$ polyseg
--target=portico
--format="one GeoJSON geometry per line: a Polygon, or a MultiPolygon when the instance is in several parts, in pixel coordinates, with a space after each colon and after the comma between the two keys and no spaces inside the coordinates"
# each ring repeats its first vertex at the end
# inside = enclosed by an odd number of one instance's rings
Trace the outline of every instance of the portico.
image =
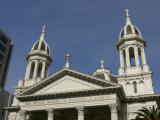
{"type": "Polygon", "coordinates": [[[22,110],[20,116],[21,120],[65,120],[63,119],[68,120],[118,120],[118,115],[117,108],[116,108],[112,106],[107,106],[108,105],[104,106],[96,106],[88,107],[80,106],[73,108],[55,109],[56,108],[50,109],[52,108],[48,109],[40,110],[28,111],[22,110]]]}

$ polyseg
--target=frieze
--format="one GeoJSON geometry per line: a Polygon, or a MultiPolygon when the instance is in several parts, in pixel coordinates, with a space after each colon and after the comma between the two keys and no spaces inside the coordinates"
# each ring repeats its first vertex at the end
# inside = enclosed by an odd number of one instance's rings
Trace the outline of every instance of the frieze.
{"type": "Polygon", "coordinates": [[[95,96],[87,97],[73,98],[62,99],[48,100],[34,101],[28,102],[24,102],[25,107],[26,106],[30,106],[43,105],[58,104],[68,103],[81,102],[95,101],[104,100],[111,100],[115,99],[109,96],[103,95],[100,96],[95,96]]]}

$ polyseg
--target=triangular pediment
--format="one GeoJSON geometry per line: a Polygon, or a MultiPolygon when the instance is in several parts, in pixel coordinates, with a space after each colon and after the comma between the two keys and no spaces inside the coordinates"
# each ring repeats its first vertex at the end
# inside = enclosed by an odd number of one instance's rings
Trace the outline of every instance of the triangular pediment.
{"type": "Polygon", "coordinates": [[[104,80],[97,78],[96,78],[92,76],[69,69],[64,68],[64,69],[61,70],[47,78],[37,83],[31,87],[25,90],[18,95],[18,96],[31,95],[49,94],[70,92],[93,90],[98,89],[102,89],[108,87],[117,87],[121,86],[115,83],[104,80]]]}
{"type": "Polygon", "coordinates": [[[75,78],[67,75],[63,77],[56,81],[51,83],[43,88],[39,90],[32,94],[48,94],[53,93],[68,92],[80,91],[83,90],[83,91],[86,90],[99,89],[103,87],[99,85],[98,85],[88,82],[84,81],[81,79],[75,78]]]}

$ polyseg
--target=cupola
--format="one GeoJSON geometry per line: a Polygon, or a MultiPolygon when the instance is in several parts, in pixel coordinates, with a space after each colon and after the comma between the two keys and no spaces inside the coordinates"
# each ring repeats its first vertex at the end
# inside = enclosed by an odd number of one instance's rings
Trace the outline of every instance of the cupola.
{"type": "Polygon", "coordinates": [[[50,55],[50,49],[48,45],[45,40],[45,26],[44,24],[42,32],[38,41],[35,42],[31,50],[31,53],[38,52],[42,52],[50,55]]]}
{"type": "Polygon", "coordinates": [[[101,79],[110,81],[110,75],[111,71],[108,69],[104,67],[104,62],[105,61],[101,60],[101,67],[99,68],[94,72],[93,76],[101,79]]]}
{"type": "Polygon", "coordinates": [[[132,24],[129,14],[128,10],[129,11],[128,9],[124,10],[126,11],[126,24],[125,25],[120,32],[119,36],[119,40],[126,38],[128,38],[137,37],[142,38],[140,30],[139,30],[137,26],[136,28],[136,26],[132,24]]]}

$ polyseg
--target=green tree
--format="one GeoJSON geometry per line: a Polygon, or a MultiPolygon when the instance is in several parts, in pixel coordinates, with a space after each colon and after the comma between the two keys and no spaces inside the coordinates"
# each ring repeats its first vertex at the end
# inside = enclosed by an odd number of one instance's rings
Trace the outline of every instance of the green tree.
{"type": "Polygon", "coordinates": [[[157,107],[153,106],[154,107],[146,108],[148,107],[144,107],[141,109],[137,111],[139,112],[136,112],[137,115],[135,119],[132,120],[160,120],[160,112],[157,107]]]}

